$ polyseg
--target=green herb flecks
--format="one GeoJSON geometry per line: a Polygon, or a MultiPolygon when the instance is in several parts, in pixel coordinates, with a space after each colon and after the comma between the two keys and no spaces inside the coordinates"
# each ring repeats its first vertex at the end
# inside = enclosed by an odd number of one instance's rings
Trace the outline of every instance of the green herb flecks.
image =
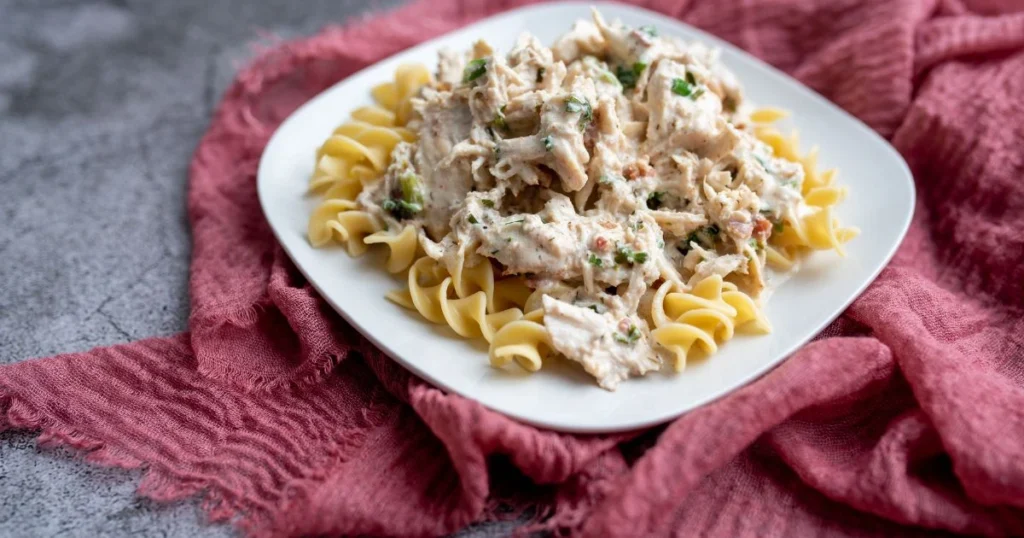
{"type": "Polygon", "coordinates": [[[417,214],[422,211],[422,204],[410,203],[400,199],[392,199],[388,198],[382,204],[382,208],[398,220],[403,220],[412,218],[417,214]]]}
{"type": "Polygon", "coordinates": [[[419,177],[414,173],[409,172],[399,177],[397,189],[392,188],[392,196],[382,202],[382,208],[397,219],[402,220],[411,218],[422,211],[423,197],[421,190],[421,183],[419,177]]]}
{"type": "Polygon", "coordinates": [[[695,231],[688,236],[684,244],[678,246],[677,249],[681,254],[686,255],[691,249],[690,243],[696,243],[702,247],[707,248],[712,248],[720,230],[716,224],[711,225],[695,231]]]}
{"type": "Polygon", "coordinates": [[[643,62],[635,62],[631,67],[621,66],[616,67],[615,75],[622,86],[624,90],[635,88],[638,79],[647,66],[647,64],[643,62]]]}
{"type": "Polygon", "coordinates": [[[638,28],[638,29],[653,38],[658,37],[658,30],[655,26],[651,25],[645,25],[638,28]]]}
{"type": "Polygon", "coordinates": [[[696,80],[690,72],[686,72],[686,79],[678,78],[674,78],[673,77],[671,91],[677,95],[691,98],[689,99],[695,100],[703,93],[703,89],[699,87],[696,80]]]}
{"type": "Polygon", "coordinates": [[[780,221],[774,223],[773,226],[773,234],[776,233],[781,233],[783,232],[785,227],[784,222],[780,220],[780,221]]]}
{"type": "Polygon", "coordinates": [[[484,199],[480,202],[486,207],[491,208],[495,207],[495,202],[492,200],[488,199],[484,199]]]}
{"type": "Polygon", "coordinates": [[[554,147],[554,141],[552,135],[547,135],[542,140],[543,144],[546,151],[552,151],[554,147]]]}
{"type": "Polygon", "coordinates": [[[469,83],[479,78],[485,74],[487,70],[487,62],[485,58],[470,61],[464,69],[463,76],[463,83],[469,83]]]}
{"type": "Polygon", "coordinates": [[[602,259],[595,255],[596,254],[591,253],[588,260],[589,264],[598,267],[602,267],[603,263],[602,259]]]}
{"type": "Polygon", "coordinates": [[[574,95],[570,95],[566,100],[566,111],[572,113],[580,113],[578,126],[581,130],[585,130],[587,126],[593,119],[593,111],[591,105],[588,100],[580,98],[574,95]]]}
{"type": "Polygon", "coordinates": [[[474,215],[470,214],[468,218],[468,222],[475,225],[475,224],[479,224],[478,220],[474,215]]]}
{"type": "Polygon", "coordinates": [[[641,335],[639,329],[634,325],[630,325],[628,332],[624,335],[618,332],[614,333],[613,337],[615,341],[624,344],[631,345],[638,341],[641,335]]]}
{"type": "Polygon", "coordinates": [[[646,262],[648,258],[647,253],[640,251],[639,252],[633,251],[629,246],[621,246],[617,249],[614,260],[619,264],[627,264],[631,265],[636,264],[642,264],[646,262]]]}

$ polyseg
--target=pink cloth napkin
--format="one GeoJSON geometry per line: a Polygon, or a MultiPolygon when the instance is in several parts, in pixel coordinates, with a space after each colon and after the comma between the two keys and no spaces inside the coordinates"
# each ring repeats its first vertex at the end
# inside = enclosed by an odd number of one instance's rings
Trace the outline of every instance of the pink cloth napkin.
{"type": "Polygon", "coordinates": [[[331,311],[283,255],[262,216],[254,190],[257,161],[271,132],[290,111],[316,93],[373,61],[519,2],[435,0],[267,50],[241,73],[222,101],[191,165],[189,207],[194,236],[190,330],[185,334],[0,367],[0,427],[41,430],[40,442],[73,446],[96,463],[146,469],[139,493],[163,501],[200,494],[213,521],[233,521],[252,536],[344,534],[440,535],[478,521],[529,513],[533,527],[593,536],[709,536],[910,535],[937,530],[991,535],[1024,534],[1024,17],[1021,2],[990,0],[651,1],[647,6],[717,34],[799,78],[889,138],[914,168],[919,199],[910,233],[888,270],[822,335],[761,380],[662,427],[631,435],[574,437],[525,426],[420,381],[385,357],[331,311]]]}

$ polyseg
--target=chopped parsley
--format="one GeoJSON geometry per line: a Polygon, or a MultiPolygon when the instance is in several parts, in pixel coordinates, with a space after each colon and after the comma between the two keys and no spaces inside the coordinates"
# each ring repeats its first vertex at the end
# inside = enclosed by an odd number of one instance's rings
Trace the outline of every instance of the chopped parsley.
{"type": "Polygon", "coordinates": [[[646,262],[649,256],[644,252],[634,252],[629,246],[620,246],[617,250],[614,258],[616,263],[633,265],[634,264],[642,264],[646,262]]]}
{"type": "MultiPolygon", "coordinates": [[[[695,100],[694,93],[696,90],[695,84],[691,83],[689,80],[685,80],[681,78],[673,78],[672,83],[672,92],[683,97],[689,97],[695,100]]],[[[689,72],[687,72],[687,79],[691,79],[689,72]]]]}
{"type": "Polygon", "coordinates": [[[690,243],[696,243],[703,247],[709,248],[714,246],[714,242],[720,230],[716,224],[711,225],[695,231],[688,236],[684,244],[679,245],[677,249],[681,254],[685,255],[691,250],[690,243]]]}
{"type": "Polygon", "coordinates": [[[759,244],[756,238],[750,238],[748,241],[749,246],[753,249],[755,249],[755,250],[759,248],[759,244]]]}
{"type": "Polygon", "coordinates": [[[638,28],[638,29],[653,38],[658,36],[658,31],[656,27],[652,25],[645,25],[638,28]]]}
{"type": "Polygon", "coordinates": [[[591,304],[586,307],[592,310],[596,313],[599,314],[603,313],[601,308],[600,308],[598,304],[591,304]]]}
{"type": "Polygon", "coordinates": [[[603,262],[601,258],[597,257],[595,254],[591,253],[588,262],[592,265],[597,267],[601,267],[603,266],[603,262]]]}
{"type": "Polygon", "coordinates": [[[479,78],[485,74],[487,69],[486,58],[482,58],[470,61],[464,69],[463,76],[463,83],[469,83],[479,78]]]}
{"type": "Polygon", "coordinates": [[[554,146],[554,141],[552,136],[548,135],[542,139],[543,144],[546,151],[552,151],[554,146]]]}
{"type": "Polygon", "coordinates": [[[474,215],[470,214],[467,220],[468,220],[469,223],[474,224],[479,224],[479,222],[474,215]]]}
{"type": "Polygon", "coordinates": [[[783,232],[785,225],[784,227],[784,222],[780,220],[780,221],[773,224],[773,233],[779,233],[783,232]]]}
{"type": "Polygon", "coordinates": [[[665,194],[664,192],[656,191],[650,194],[647,199],[646,204],[649,209],[656,210],[660,208],[663,204],[663,197],[665,194]]]}
{"type": "Polygon", "coordinates": [[[484,199],[480,201],[484,206],[489,208],[493,208],[495,205],[494,201],[489,199],[484,199]]]}
{"type": "Polygon", "coordinates": [[[640,337],[640,333],[638,329],[635,325],[630,325],[628,332],[624,335],[617,332],[613,334],[613,337],[617,342],[625,344],[634,344],[640,337]]]}
{"type": "Polygon", "coordinates": [[[583,131],[593,118],[593,113],[591,105],[588,100],[579,98],[574,95],[570,94],[566,101],[566,111],[572,113],[580,113],[578,127],[583,131]]]}
{"type": "Polygon", "coordinates": [[[635,62],[630,69],[625,66],[618,66],[615,73],[616,77],[625,90],[635,88],[637,80],[647,66],[647,64],[643,62],[635,62]]]}

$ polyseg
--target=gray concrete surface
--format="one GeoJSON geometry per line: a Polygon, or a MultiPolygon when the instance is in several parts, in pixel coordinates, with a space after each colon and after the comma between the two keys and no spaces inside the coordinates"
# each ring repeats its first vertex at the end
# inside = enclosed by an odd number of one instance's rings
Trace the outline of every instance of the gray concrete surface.
{"type": "MultiPolygon", "coordinates": [[[[184,198],[187,164],[216,101],[261,29],[286,37],[311,33],[328,22],[340,22],[366,11],[393,6],[403,0],[383,0],[371,3],[352,0],[167,0],[110,0],[102,3],[67,0],[0,0],[0,261],[0,364],[181,331],[186,327],[189,244],[184,198]]],[[[195,501],[160,506],[133,495],[138,473],[87,466],[67,451],[37,450],[33,434],[21,432],[0,433],[0,536],[26,537],[63,536],[234,536],[231,527],[206,525],[195,501]]],[[[506,535],[508,524],[472,528],[466,536],[506,535]]]]}

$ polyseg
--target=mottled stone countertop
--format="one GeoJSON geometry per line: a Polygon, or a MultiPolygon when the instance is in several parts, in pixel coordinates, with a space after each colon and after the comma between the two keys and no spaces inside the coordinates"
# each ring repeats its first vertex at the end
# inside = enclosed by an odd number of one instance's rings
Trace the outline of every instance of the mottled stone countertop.
{"type": "MultiPolygon", "coordinates": [[[[0,0],[0,259],[0,364],[183,331],[188,313],[187,281],[190,241],[185,215],[186,170],[190,157],[208,122],[211,109],[261,30],[287,37],[312,33],[325,24],[342,22],[367,10],[393,6],[402,0],[367,2],[352,0],[111,0],[103,2],[64,0],[0,0]]],[[[30,432],[0,433],[0,536],[234,536],[232,527],[207,524],[195,501],[160,506],[133,494],[140,473],[87,466],[68,451],[38,449],[30,432]]],[[[470,530],[466,535],[504,535],[509,526],[495,525],[470,530]]]]}

